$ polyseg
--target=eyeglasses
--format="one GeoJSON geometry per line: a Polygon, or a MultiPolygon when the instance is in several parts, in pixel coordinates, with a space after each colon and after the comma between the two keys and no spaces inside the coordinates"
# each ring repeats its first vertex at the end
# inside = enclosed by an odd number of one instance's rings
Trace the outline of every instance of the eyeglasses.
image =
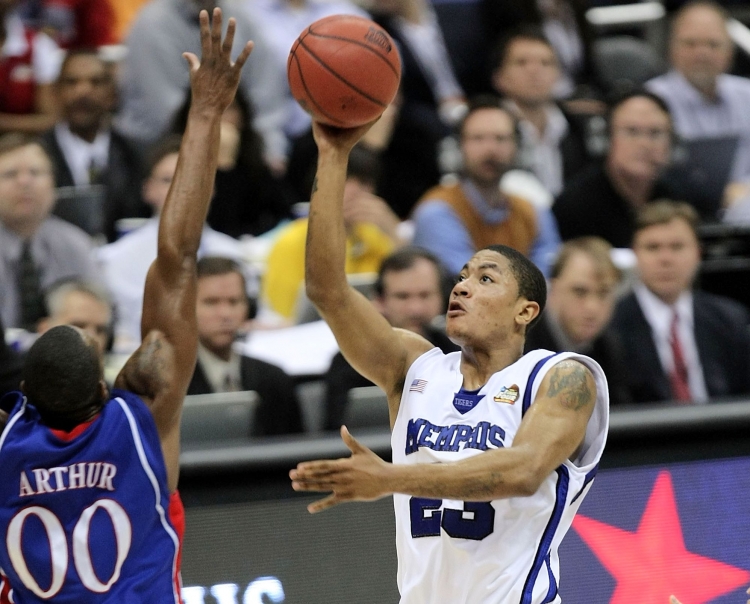
{"type": "Polygon", "coordinates": [[[670,141],[672,134],[671,130],[667,129],[653,128],[642,128],[626,126],[621,126],[614,129],[617,133],[625,138],[633,140],[645,138],[650,142],[661,143],[670,141]]]}

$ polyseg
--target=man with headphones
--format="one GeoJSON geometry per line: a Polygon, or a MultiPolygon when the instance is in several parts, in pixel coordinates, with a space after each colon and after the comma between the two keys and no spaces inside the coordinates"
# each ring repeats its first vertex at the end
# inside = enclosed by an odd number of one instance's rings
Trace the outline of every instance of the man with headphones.
{"type": "Polygon", "coordinates": [[[188,389],[188,395],[251,390],[257,392],[261,400],[254,418],[256,426],[254,430],[258,435],[270,435],[302,432],[301,412],[292,379],[279,367],[257,359],[238,354],[232,347],[248,317],[249,305],[243,268],[238,262],[226,257],[206,256],[197,261],[196,319],[199,342],[196,367],[188,389]]]}
{"type": "Polygon", "coordinates": [[[611,106],[608,118],[609,146],[604,160],[587,168],[569,181],[552,206],[563,240],[586,236],[600,236],[617,248],[629,247],[633,236],[636,211],[647,202],[660,198],[671,197],[668,187],[658,179],[669,163],[674,142],[672,121],[668,107],[659,97],[644,91],[635,91],[623,97],[611,106]]]}
{"type": "Polygon", "coordinates": [[[463,165],[463,175],[458,183],[434,187],[425,193],[413,212],[415,228],[414,244],[427,249],[436,255],[451,274],[458,274],[467,258],[471,257],[477,250],[492,244],[503,244],[518,250],[529,257],[546,276],[560,243],[556,222],[549,209],[535,208],[527,199],[505,194],[500,190],[500,180],[515,162],[519,141],[517,120],[495,96],[483,96],[472,100],[458,131],[463,165]]]}

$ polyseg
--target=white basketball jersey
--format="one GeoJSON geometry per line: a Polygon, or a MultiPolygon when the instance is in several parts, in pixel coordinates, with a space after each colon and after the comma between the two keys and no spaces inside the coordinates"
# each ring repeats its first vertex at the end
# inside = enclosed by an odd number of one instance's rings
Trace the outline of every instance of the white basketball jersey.
{"type": "Polygon", "coordinates": [[[590,358],[572,353],[555,354],[544,350],[530,351],[515,363],[493,375],[478,392],[463,391],[460,368],[461,352],[444,355],[437,347],[417,358],[408,372],[392,437],[393,462],[397,464],[432,463],[458,461],[498,447],[510,447],[525,413],[533,401],[544,375],[558,362],[571,358],[584,363],[592,372],[597,386],[597,399],[581,450],[574,463],[568,460],[547,477],[534,495],[478,503],[394,495],[399,566],[398,583],[402,604],[539,604],[560,602],[558,548],[595,475],[606,440],[609,412],[607,381],[599,365],[590,358]]]}

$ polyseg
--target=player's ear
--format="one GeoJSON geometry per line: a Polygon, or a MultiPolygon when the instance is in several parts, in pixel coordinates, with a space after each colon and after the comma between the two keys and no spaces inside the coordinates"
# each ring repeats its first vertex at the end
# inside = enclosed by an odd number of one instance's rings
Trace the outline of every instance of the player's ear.
{"type": "Polygon", "coordinates": [[[518,300],[516,316],[516,323],[519,325],[527,326],[540,314],[540,307],[538,303],[534,301],[530,301],[522,297],[518,300]]]}

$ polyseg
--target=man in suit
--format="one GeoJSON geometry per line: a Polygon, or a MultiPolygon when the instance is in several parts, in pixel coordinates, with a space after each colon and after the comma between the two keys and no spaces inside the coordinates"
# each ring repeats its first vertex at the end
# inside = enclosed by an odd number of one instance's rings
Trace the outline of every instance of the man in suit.
{"type": "Polygon", "coordinates": [[[616,308],[613,325],[621,336],[628,362],[628,380],[633,399],[637,402],[676,400],[683,403],[705,402],[714,397],[741,395],[750,393],[750,339],[748,310],[734,301],[693,289],[692,284],[700,263],[700,250],[696,228],[698,217],[693,207],[681,202],[658,201],[643,207],[637,217],[633,244],[640,282],[635,285],[633,292],[622,299],[616,308]]]}
{"type": "Polygon", "coordinates": [[[6,333],[0,319],[0,398],[8,392],[18,389],[20,381],[22,361],[20,356],[6,343],[4,335],[6,333]]]}
{"type": "Polygon", "coordinates": [[[188,395],[248,390],[257,392],[261,400],[255,416],[257,427],[255,432],[261,435],[297,433],[302,431],[301,414],[292,379],[280,368],[260,360],[240,355],[233,350],[233,345],[243,324],[248,317],[248,303],[245,280],[241,266],[231,259],[218,257],[205,257],[197,262],[197,322],[199,342],[196,368],[188,389],[188,395]]]}
{"type": "Polygon", "coordinates": [[[545,349],[557,352],[571,351],[588,355],[600,364],[607,377],[612,405],[631,403],[624,376],[625,368],[622,348],[617,337],[608,327],[614,311],[617,288],[621,280],[621,273],[611,259],[612,246],[599,237],[583,237],[567,241],[562,247],[552,268],[548,289],[547,305],[538,324],[526,335],[525,352],[536,349],[545,349]]]}
{"type": "Polygon", "coordinates": [[[92,50],[74,50],[66,56],[54,90],[60,118],[54,127],[42,135],[41,139],[54,164],[55,181],[58,188],[58,202],[54,211],[60,217],[81,227],[91,235],[104,235],[110,242],[116,238],[115,222],[121,218],[150,216],[148,208],[140,199],[141,165],[135,150],[128,141],[111,127],[111,111],[114,105],[115,87],[110,67],[92,50]]]}

